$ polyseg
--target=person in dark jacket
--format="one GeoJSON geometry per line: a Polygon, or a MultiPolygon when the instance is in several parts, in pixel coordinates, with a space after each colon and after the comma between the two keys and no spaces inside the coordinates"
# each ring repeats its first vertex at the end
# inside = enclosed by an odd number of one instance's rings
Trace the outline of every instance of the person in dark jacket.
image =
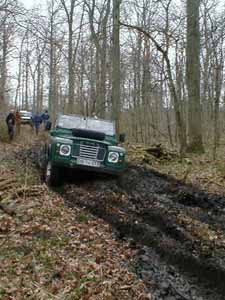
{"type": "Polygon", "coordinates": [[[12,141],[14,134],[15,118],[14,112],[12,109],[7,116],[6,118],[6,122],[8,129],[8,133],[10,141],[12,141]]]}
{"type": "Polygon", "coordinates": [[[15,115],[15,119],[16,131],[16,135],[19,135],[20,134],[21,120],[21,116],[19,111],[17,110],[15,115]]]}
{"type": "Polygon", "coordinates": [[[45,131],[50,131],[52,126],[52,122],[48,119],[45,125],[45,131]]]}
{"type": "Polygon", "coordinates": [[[37,112],[33,117],[34,118],[32,118],[36,134],[37,135],[38,135],[41,123],[42,123],[42,119],[41,114],[40,116],[37,112]]]}
{"type": "Polygon", "coordinates": [[[45,127],[47,122],[49,121],[50,117],[47,110],[42,114],[41,118],[42,116],[43,125],[44,123],[44,129],[45,127]]]}

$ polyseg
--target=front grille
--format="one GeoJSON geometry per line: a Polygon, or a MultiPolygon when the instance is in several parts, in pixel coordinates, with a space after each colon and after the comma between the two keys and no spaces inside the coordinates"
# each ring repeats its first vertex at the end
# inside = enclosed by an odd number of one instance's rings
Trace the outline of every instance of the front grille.
{"type": "Polygon", "coordinates": [[[73,151],[72,156],[74,157],[78,157],[82,158],[95,160],[102,161],[104,160],[106,153],[106,148],[104,148],[104,145],[99,144],[92,146],[93,145],[81,144],[75,144],[73,148],[73,151]]]}
{"type": "Polygon", "coordinates": [[[96,160],[98,155],[98,148],[93,146],[81,145],[80,146],[80,151],[79,156],[83,158],[93,159],[96,160]]]}

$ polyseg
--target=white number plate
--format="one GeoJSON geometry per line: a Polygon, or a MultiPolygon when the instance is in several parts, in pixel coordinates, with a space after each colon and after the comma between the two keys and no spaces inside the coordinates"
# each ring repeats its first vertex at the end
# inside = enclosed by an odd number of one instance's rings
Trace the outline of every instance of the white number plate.
{"type": "Polygon", "coordinates": [[[90,166],[96,167],[100,167],[100,162],[99,162],[95,160],[85,159],[81,158],[77,158],[77,164],[81,165],[90,166]]]}

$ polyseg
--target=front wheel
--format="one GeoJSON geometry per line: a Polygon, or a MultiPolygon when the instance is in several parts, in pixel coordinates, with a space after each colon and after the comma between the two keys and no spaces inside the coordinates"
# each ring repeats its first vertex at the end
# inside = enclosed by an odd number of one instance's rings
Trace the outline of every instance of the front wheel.
{"type": "Polygon", "coordinates": [[[45,175],[45,180],[47,184],[47,185],[57,187],[55,186],[59,186],[62,183],[60,173],[60,168],[52,165],[51,161],[48,161],[47,166],[46,164],[45,175]]]}

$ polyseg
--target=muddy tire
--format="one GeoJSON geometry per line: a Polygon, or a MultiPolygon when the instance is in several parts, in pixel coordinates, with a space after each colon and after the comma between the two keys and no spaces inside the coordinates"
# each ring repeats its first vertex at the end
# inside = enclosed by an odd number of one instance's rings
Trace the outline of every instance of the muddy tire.
{"type": "Polygon", "coordinates": [[[45,169],[45,181],[48,186],[57,187],[55,186],[60,186],[62,182],[60,172],[60,168],[52,165],[51,161],[48,161],[48,162],[45,169]]]}

